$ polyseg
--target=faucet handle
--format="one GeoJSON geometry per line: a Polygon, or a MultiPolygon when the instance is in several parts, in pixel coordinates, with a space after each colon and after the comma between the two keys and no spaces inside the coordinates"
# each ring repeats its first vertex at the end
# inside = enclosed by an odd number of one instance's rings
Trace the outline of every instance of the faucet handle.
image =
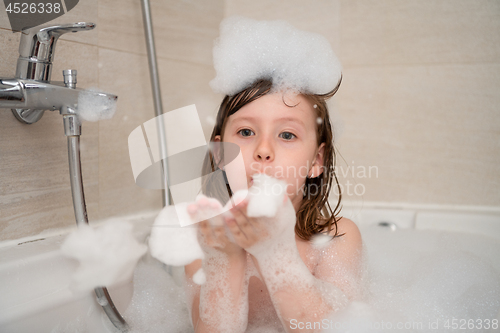
{"type": "Polygon", "coordinates": [[[39,29],[37,32],[35,29],[35,32],[38,36],[41,42],[49,43],[53,39],[57,39],[63,34],[71,32],[75,33],[80,31],[91,30],[95,28],[95,23],[78,22],[78,23],[62,25],[51,26],[39,29]]]}
{"type": "Polygon", "coordinates": [[[16,72],[16,78],[29,79],[48,82],[51,75],[52,63],[54,56],[56,43],[59,37],[63,34],[71,32],[76,32],[95,29],[95,23],[79,22],[72,24],[58,25],[39,28],[33,28],[25,30],[22,33],[19,50],[19,55],[16,72]]]}

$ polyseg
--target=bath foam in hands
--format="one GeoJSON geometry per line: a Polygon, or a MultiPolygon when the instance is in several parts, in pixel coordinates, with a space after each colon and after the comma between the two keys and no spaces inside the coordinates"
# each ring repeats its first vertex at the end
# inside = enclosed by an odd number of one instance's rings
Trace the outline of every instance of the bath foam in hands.
{"type": "MultiPolygon", "coordinates": [[[[179,266],[187,265],[195,260],[204,258],[203,252],[198,242],[196,225],[181,226],[181,221],[191,219],[187,211],[188,203],[182,203],[175,206],[167,206],[160,213],[156,219],[152,230],[149,242],[150,250],[153,257],[168,265],[179,266]]],[[[284,204],[286,192],[286,186],[284,182],[263,174],[257,174],[253,176],[254,184],[250,190],[242,190],[235,193],[232,200],[238,203],[248,197],[247,213],[249,217],[274,217],[277,213],[279,207],[284,204]]],[[[207,218],[212,223],[219,223],[216,217],[229,213],[219,202],[218,206],[212,204],[205,210],[197,211],[198,222],[206,218],[204,216],[217,216],[214,218],[207,218]]],[[[213,203],[216,199],[210,198],[200,195],[196,201],[207,200],[213,203]]],[[[204,282],[203,272],[198,272],[196,282],[204,282]]],[[[226,207],[230,206],[232,202],[227,202],[226,207]]],[[[228,238],[232,238],[227,229],[228,238]]]]}

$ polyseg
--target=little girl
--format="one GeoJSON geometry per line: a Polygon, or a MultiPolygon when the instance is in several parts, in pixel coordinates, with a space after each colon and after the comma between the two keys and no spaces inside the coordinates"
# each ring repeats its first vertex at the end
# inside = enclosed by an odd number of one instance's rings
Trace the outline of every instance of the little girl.
{"type": "MultiPolygon", "coordinates": [[[[333,212],[327,200],[334,180],[339,187],[334,167],[335,155],[332,130],[326,100],[334,95],[341,81],[327,93],[319,94],[304,91],[276,89],[276,79],[260,78],[236,93],[224,96],[210,141],[234,143],[240,147],[245,166],[248,187],[252,186],[254,173],[264,173],[287,183],[286,202],[276,218],[295,220],[295,225],[279,232],[272,232],[273,218],[248,217],[246,210],[249,201],[243,201],[231,210],[231,216],[225,216],[223,226],[204,221],[198,223],[198,239],[205,256],[204,262],[197,260],[185,267],[191,317],[195,332],[263,332],[265,327],[274,331],[312,332],[321,330],[321,323],[332,312],[344,307],[347,301],[359,297],[359,291],[362,242],[358,228],[351,220],[338,217],[340,199],[333,212]],[[193,282],[193,275],[203,266],[207,281],[201,287],[193,282]]],[[[219,167],[211,155],[205,164],[214,172],[219,167]]],[[[206,203],[200,202],[189,207],[190,213],[202,209],[206,203]]],[[[204,191],[207,196],[218,196],[210,191],[204,191]]],[[[228,185],[229,196],[233,193],[228,185]]]]}

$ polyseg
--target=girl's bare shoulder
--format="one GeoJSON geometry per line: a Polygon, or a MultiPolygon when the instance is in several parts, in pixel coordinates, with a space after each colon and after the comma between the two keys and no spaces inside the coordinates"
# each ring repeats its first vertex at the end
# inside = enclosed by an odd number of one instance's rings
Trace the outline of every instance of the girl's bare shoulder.
{"type": "MultiPolygon", "coordinates": [[[[328,247],[330,251],[334,251],[340,255],[344,256],[346,259],[351,258],[351,260],[354,256],[358,256],[362,249],[362,240],[360,232],[358,226],[351,220],[347,218],[342,217],[337,223],[337,236],[330,243],[328,247]]],[[[330,231],[330,236],[333,236],[335,234],[335,230],[330,231]]]]}
{"type": "MultiPolygon", "coordinates": [[[[344,234],[339,238],[345,238],[352,242],[361,242],[361,235],[358,226],[351,220],[347,218],[343,217],[337,222],[337,234],[340,235],[344,234]]],[[[332,237],[335,233],[335,230],[331,230],[330,234],[332,237]]]]}

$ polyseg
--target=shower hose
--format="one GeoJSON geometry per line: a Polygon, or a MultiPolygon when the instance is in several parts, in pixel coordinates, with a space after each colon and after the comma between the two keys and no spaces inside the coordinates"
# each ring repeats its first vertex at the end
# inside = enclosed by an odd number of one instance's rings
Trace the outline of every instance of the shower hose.
{"type": "MultiPolygon", "coordinates": [[[[67,138],[68,146],[69,168],[74,210],[77,225],[88,224],[88,220],[85,201],[82,177],[81,169],[80,146],[81,124],[76,114],[68,114],[64,116],[64,127],[67,138]]],[[[98,302],[102,307],[104,311],[114,326],[122,332],[128,331],[128,325],[115,306],[110,296],[106,287],[98,287],[94,289],[98,302]]]]}

